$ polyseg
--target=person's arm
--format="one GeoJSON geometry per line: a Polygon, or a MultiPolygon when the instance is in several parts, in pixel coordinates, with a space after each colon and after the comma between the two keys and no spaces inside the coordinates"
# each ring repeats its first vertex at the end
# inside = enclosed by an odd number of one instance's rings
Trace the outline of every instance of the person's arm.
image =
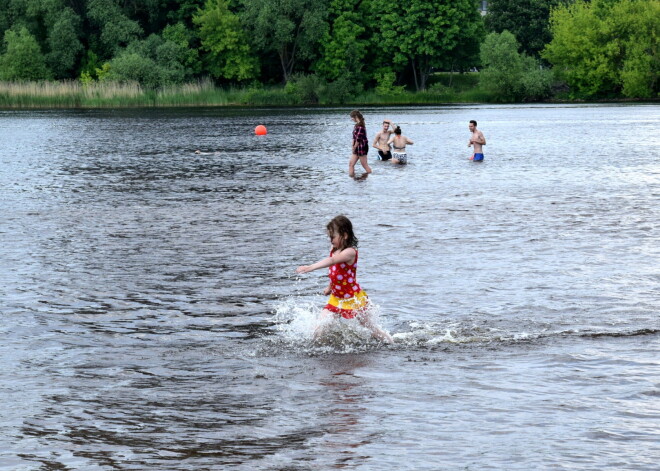
{"type": "Polygon", "coordinates": [[[476,144],[485,145],[485,139],[482,133],[480,132],[477,133],[477,137],[478,138],[474,139],[471,138],[470,142],[471,144],[476,143],[476,144]]]}
{"type": "Polygon", "coordinates": [[[414,145],[413,144],[415,143],[412,140],[407,137],[406,138],[406,144],[414,145]]]}
{"type": "Polygon", "coordinates": [[[331,256],[321,260],[311,265],[307,266],[299,266],[296,270],[297,273],[307,273],[318,269],[325,268],[329,267],[336,264],[345,263],[351,264],[355,257],[355,249],[351,248],[347,248],[338,253],[336,253],[331,256]]]}
{"type": "Polygon", "coordinates": [[[391,135],[388,140],[387,145],[389,146],[393,143],[395,135],[391,135]]]}
{"type": "Polygon", "coordinates": [[[332,290],[332,281],[329,281],[328,286],[324,289],[323,293],[324,295],[328,295],[331,294],[332,290]]]}
{"type": "Polygon", "coordinates": [[[380,150],[380,148],[378,145],[381,134],[381,132],[377,133],[373,142],[372,147],[376,148],[380,150]]]}

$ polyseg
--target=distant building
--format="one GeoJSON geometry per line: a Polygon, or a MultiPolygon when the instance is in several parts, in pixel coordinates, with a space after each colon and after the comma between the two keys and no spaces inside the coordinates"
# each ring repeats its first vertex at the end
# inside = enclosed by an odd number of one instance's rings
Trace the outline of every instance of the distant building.
{"type": "Polygon", "coordinates": [[[487,13],[487,8],[488,2],[484,0],[480,1],[480,5],[479,10],[482,16],[486,15],[487,13]]]}

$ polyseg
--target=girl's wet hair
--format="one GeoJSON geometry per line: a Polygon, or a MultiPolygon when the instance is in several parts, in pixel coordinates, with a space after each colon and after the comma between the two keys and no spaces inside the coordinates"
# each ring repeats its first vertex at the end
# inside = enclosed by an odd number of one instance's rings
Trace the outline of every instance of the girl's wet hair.
{"type": "Polygon", "coordinates": [[[360,111],[356,110],[354,110],[350,113],[350,117],[352,118],[356,118],[359,120],[358,121],[357,125],[365,127],[365,123],[364,118],[360,111]]]}
{"type": "Polygon", "coordinates": [[[358,244],[358,239],[354,234],[351,221],[347,217],[340,215],[334,218],[327,224],[326,228],[330,236],[337,234],[346,236],[344,244],[341,248],[342,250],[349,247],[357,248],[358,244]]]}
{"type": "Polygon", "coordinates": [[[400,135],[401,135],[402,132],[400,126],[396,126],[395,130],[394,131],[395,134],[400,135]]]}

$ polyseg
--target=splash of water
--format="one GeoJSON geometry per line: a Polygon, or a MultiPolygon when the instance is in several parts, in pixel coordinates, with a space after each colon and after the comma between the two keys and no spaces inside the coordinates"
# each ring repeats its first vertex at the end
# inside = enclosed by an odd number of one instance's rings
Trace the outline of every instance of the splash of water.
{"type": "Polygon", "coordinates": [[[408,329],[393,335],[397,343],[412,346],[426,346],[430,347],[445,344],[472,344],[528,340],[536,335],[524,332],[514,333],[493,327],[470,325],[458,322],[421,322],[413,321],[408,323],[408,329]]]}
{"type": "MultiPolygon", "coordinates": [[[[381,343],[373,339],[370,331],[354,319],[345,319],[337,317],[323,319],[321,314],[323,309],[318,302],[306,301],[296,297],[288,297],[277,302],[273,319],[278,336],[277,341],[284,343],[290,348],[311,353],[353,353],[368,350],[379,347],[381,343]],[[323,326],[324,332],[322,338],[314,339],[314,333],[319,326],[323,326]]],[[[371,302],[368,309],[372,322],[377,323],[380,316],[380,307],[371,302]]]]}

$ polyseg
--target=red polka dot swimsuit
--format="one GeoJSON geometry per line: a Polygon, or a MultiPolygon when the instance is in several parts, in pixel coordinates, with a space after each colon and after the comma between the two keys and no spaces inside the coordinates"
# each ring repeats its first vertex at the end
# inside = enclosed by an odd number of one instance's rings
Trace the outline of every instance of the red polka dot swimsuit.
{"type": "MultiPolygon", "coordinates": [[[[348,319],[355,317],[367,304],[367,297],[365,292],[361,288],[356,279],[357,272],[358,252],[356,248],[356,255],[353,264],[341,263],[330,266],[328,274],[331,284],[331,295],[325,308],[348,319]]],[[[334,251],[330,251],[331,258],[334,251]]]]}

